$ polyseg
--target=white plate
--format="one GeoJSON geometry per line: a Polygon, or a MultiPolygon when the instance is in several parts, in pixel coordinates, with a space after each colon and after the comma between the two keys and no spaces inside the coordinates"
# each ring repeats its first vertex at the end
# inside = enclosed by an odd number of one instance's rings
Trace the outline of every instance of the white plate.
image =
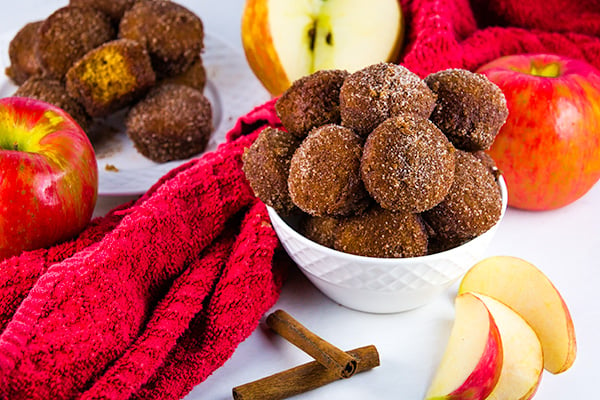
{"type": "MultiPolygon", "coordinates": [[[[213,110],[213,124],[215,128],[205,152],[214,151],[220,143],[224,142],[226,133],[231,129],[238,118],[269,99],[269,95],[252,73],[248,67],[245,58],[223,40],[210,34],[205,34],[205,47],[202,56],[207,75],[207,83],[204,93],[211,103],[213,110]]],[[[142,156],[135,148],[125,133],[122,123],[124,112],[120,112],[106,121],[102,138],[93,141],[97,159],[99,176],[98,195],[134,195],[144,193],[161,177],[170,170],[189,160],[180,160],[163,163],[156,163],[142,156]]],[[[8,55],[8,45],[16,33],[0,35],[0,98],[12,95],[17,88],[4,74],[4,70],[10,63],[8,55]]]]}

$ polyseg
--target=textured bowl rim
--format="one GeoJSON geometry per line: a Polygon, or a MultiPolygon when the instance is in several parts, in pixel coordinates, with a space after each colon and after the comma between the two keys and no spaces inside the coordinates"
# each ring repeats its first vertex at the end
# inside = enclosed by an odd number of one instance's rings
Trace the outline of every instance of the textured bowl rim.
{"type": "Polygon", "coordinates": [[[462,247],[466,246],[480,238],[496,228],[502,221],[507,208],[508,194],[506,184],[502,175],[498,175],[497,181],[500,188],[502,200],[501,213],[497,222],[485,232],[467,242],[451,249],[436,253],[422,256],[402,258],[382,258],[363,256],[339,251],[322,245],[307,238],[299,233],[292,227],[270,206],[266,206],[270,217],[273,221],[276,231],[278,226],[283,227],[292,233],[299,241],[308,246],[314,246],[320,251],[330,256],[363,263],[370,262],[376,262],[380,264],[400,265],[401,264],[411,264],[417,261],[427,262],[428,261],[447,258],[449,254],[456,252],[460,252],[462,247]]]}

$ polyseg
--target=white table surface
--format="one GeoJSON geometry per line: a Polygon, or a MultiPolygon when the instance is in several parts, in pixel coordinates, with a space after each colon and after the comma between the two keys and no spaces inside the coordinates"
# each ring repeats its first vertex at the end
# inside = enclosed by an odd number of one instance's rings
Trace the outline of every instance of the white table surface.
{"type": "MultiPolygon", "coordinates": [[[[399,314],[377,315],[350,310],[331,301],[314,288],[299,272],[294,271],[274,308],[285,309],[317,334],[346,350],[373,343],[380,353],[381,367],[295,397],[299,400],[322,399],[396,399],[415,400],[423,397],[445,347],[453,317],[453,299],[456,292],[456,285],[430,304],[419,309],[399,314]]],[[[559,210],[546,212],[527,212],[509,209],[486,255],[514,255],[531,261],[546,273],[560,291],[570,309],[574,321],[578,342],[578,355],[574,367],[560,375],[544,374],[535,399],[555,400],[592,398],[597,396],[600,373],[596,364],[600,356],[600,193],[600,184],[596,184],[588,194],[576,202],[559,210]]],[[[186,400],[231,400],[231,389],[236,386],[309,361],[308,356],[270,332],[261,321],[259,328],[237,349],[232,358],[187,396],[186,400]]],[[[242,53],[239,29],[243,0],[195,1],[179,1],[203,18],[206,31],[221,37],[242,53]]],[[[54,0],[22,0],[4,4],[0,16],[0,31],[16,31],[27,22],[42,19],[67,2],[54,0]]],[[[94,215],[100,215],[133,197],[100,197],[94,215]]]]}

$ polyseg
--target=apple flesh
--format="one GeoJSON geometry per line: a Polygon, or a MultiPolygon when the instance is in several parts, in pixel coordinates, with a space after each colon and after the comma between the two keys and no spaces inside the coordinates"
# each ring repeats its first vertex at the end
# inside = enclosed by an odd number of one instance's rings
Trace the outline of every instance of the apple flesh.
{"type": "Polygon", "coordinates": [[[372,0],[367,2],[360,0],[247,0],[242,17],[241,31],[243,47],[250,67],[258,78],[272,95],[277,96],[287,89],[297,79],[322,69],[343,69],[353,72],[366,66],[385,61],[396,61],[401,49],[404,31],[401,7],[399,0],[372,0]]]}
{"type": "Polygon", "coordinates": [[[544,368],[550,372],[556,374],[564,371],[571,367],[576,357],[576,338],[573,322],[566,304],[558,291],[548,278],[540,270],[530,263],[519,258],[506,256],[495,256],[483,260],[471,268],[464,276],[459,287],[459,293],[473,292],[482,294],[493,298],[507,305],[521,315],[533,329],[539,338],[542,347],[544,362],[544,368]]]}
{"type": "Polygon", "coordinates": [[[499,331],[502,342],[503,356],[502,368],[498,382],[486,400],[527,400],[533,397],[539,385],[543,370],[543,356],[540,342],[536,334],[527,322],[516,312],[504,304],[488,296],[477,294],[475,295],[483,301],[493,317],[499,331]]]}
{"type": "Polygon", "coordinates": [[[585,62],[552,55],[521,55],[502,57],[483,66],[477,70],[501,88],[506,98],[510,116],[499,132],[489,152],[501,171],[508,187],[508,204],[513,207],[530,210],[543,210],[560,208],[582,197],[600,178],[600,72],[585,62]]]}
{"type": "Polygon", "coordinates": [[[454,400],[471,399],[484,399],[490,394],[498,381],[502,369],[503,359],[502,343],[499,331],[493,317],[483,301],[470,293],[457,296],[455,303],[455,318],[446,349],[435,375],[426,395],[426,399],[433,400],[450,399],[454,400]]]}
{"type": "Polygon", "coordinates": [[[22,251],[45,247],[70,238],[80,232],[90,220],[97,199],[98,175],[95,154],[88,137],[75,121],[63,110],[41,101],[25,98],[10,97],[0,99],[0,260],[18,254],[22,251]]]}

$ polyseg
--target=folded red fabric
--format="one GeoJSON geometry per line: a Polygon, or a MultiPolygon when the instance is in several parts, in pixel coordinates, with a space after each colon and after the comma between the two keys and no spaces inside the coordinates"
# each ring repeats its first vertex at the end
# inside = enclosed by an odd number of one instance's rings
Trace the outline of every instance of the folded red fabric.
{"type": "Polygon", "coordinates": [[[240,119],[228,136],[228,141],[214,152],[188,163],[169,173],[137,201],[114,210],[105,217],[97,219],[76,239],[49,249],[28,252],[0,263],[0,302],[3,328],[0,338],[0,398],[20,399],[77,398],[179,398],[204,379],[230,356],[238,344],[252,332],[262,315],[278,297],[281,280],[272,267],[273,256],[278,243],[263,204],[256,201],[241,169],[241,155],[263,126],[279,126],[271,101],[240,119]]]}
{"type": "Polygon", "coordinates": [[[462,68],[474,70],[485,63],[502,56],[523,53],[551,53],[584,60],[600,69],[600,0],[534,0],[530,1],[516,0],[400,0],[406,16],[407,40],[400,62],[422,77],[445,68],[462,68]]]}

